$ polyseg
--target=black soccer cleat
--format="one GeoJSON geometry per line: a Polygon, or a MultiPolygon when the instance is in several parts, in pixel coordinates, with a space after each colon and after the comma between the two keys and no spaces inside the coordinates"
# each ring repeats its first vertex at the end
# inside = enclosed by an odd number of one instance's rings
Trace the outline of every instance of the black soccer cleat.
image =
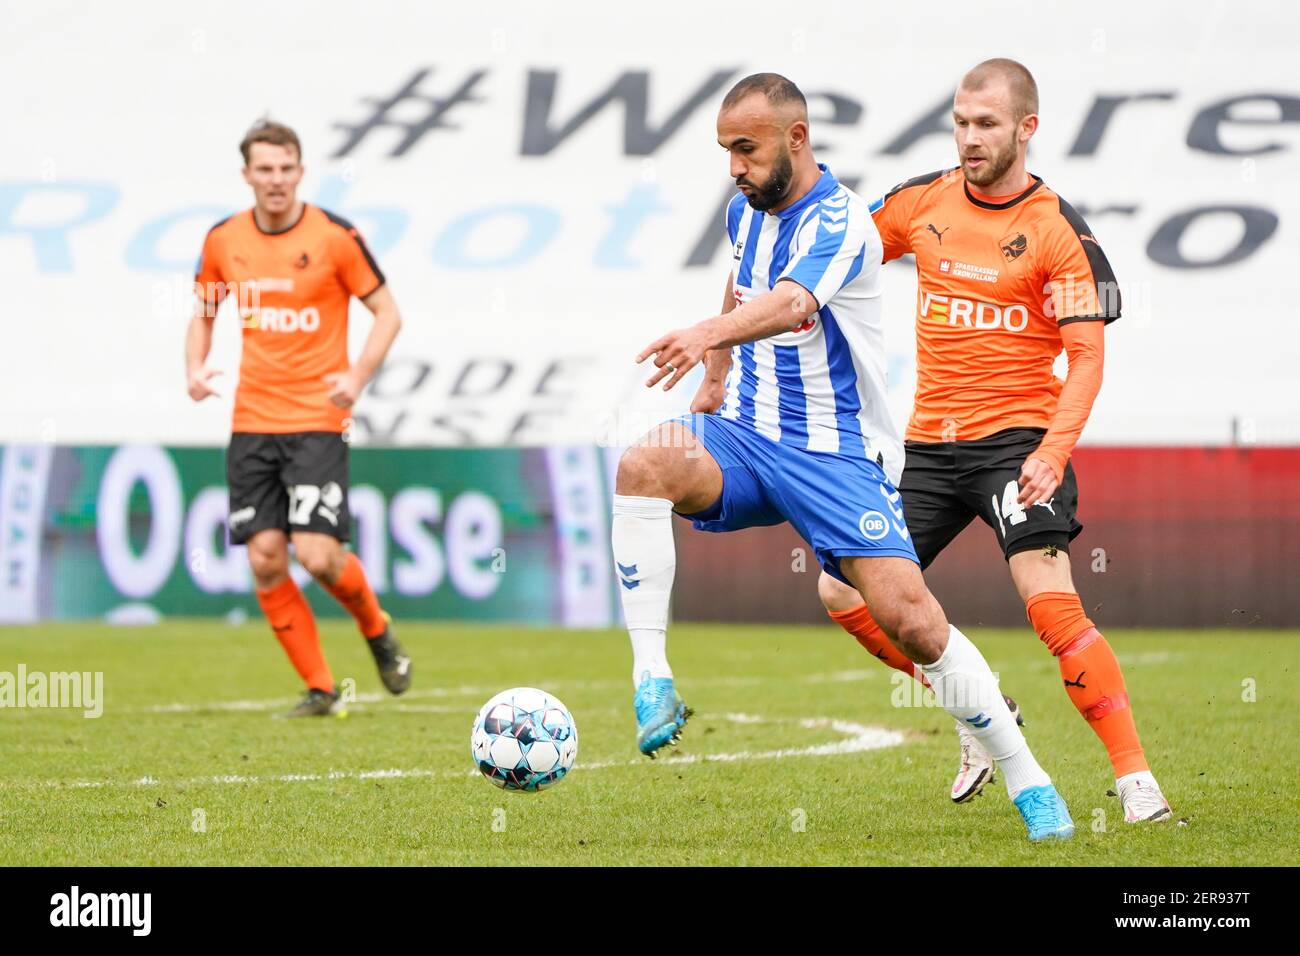
{"type": "Polygon", "coordinates": [[[409,689],[411,679],[411,661],[392,633],[392,617],[385,612],[386,627],[382,633],[376,637],[367,639],[367,643],[375,660],[381,680],[388,691],[397,696],[409,689]]]}
{"type": "Polygon", "coordinates": [[[311,688],[306,692],[301,700],[291,710],[277,716],[284,718],[327,716],[337,713],[340,717],[347,713],[339,705],[340,695],[337,690],[327,691],[315,688],[311,688]]]}

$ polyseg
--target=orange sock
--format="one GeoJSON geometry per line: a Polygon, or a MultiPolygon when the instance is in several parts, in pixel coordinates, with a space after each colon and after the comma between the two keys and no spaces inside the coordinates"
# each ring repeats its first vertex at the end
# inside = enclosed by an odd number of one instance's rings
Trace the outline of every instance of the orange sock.
{"type": "Polygon", "coordinates": [[[1044,592],[1031,597],[1026,604],[1029,619],[1035,630],[1057,659],[1066,690],[1072,702],[1105,745],[1117,778],[1133,772],[1148,770],[1119,663],[1109,644],[1085,613],[1078,594],[1063,592],[1044,592]]]}
{"type": "Polygon", "coordinates": [[[928,682],[917,665],[896,648],[872,617],[866,605],[862,604],[854,609],[843,611],[828,610],[828,615],[857,639],[858,643],[873,655],[889,666],[913,677],[929,688],[928,682]]]}
{"type": "Polygon", "coordinates": [[[281,583],[267,590],[257,590],[257,599],[275,634],[296,669],[309,688],[332,691],[334,683],[320,644],[313,613],[307,601],[291,576],[281,583]]]}
{"type": "Polygon", "coordinates": [[[347,552],[343,569],[335,583],[323,585],[356,620],[363,635],[368,639],[378,637],[387,626],[378,602],[369,584],[362,564],[355,553],[347,552]]]}

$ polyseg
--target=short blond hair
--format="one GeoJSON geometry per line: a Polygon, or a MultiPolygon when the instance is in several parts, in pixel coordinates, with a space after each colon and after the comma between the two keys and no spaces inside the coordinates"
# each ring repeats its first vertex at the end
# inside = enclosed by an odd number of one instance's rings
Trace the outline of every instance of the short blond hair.
{"type": "Polygon", "coordinates": [[[1012,108],[1017,122],[1029,115],[1037,114],[1039,106],[1038,89],[1033,76],[1023,64],[1007,58],[994,58],[982,62],[971,69],[962,77],[959,88],[975,91],[981,90],[991,81],[1001,80],[1006,82],[1010,95],[1012,108]]]}

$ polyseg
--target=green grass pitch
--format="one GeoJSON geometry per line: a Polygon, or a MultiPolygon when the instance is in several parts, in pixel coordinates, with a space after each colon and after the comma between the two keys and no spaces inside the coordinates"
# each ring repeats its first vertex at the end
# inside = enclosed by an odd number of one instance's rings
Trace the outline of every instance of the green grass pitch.
{"type": "Polygon", "coordinates": [[[397,631],[414,659],[414,686],[401,699],[384,696],[360,637],[345,623],[325,622],[321,633],[337,679],[354,678],[359,697],[346,719],[271,720],[298,696],[297,679],[265,626],[194,620],[133,629],[90,623],[0,628],[0,671],[103,671],[105,698],[102,718],[54,709],[0,709],[0,859],[9,865],[496,864],[1294,865],[1300,805],[1295,788],[1300,722],[1300,633],[1244,630],[1193,632],[1112,630],[1108,635],[1121,658],[1148,756],[1183,825],[1124,825],[1104,751],[1063,694],[1054,662],[1029,630],[969,632],[1027,716],[1027,738],[1069,802],[1079,832],[1072,841],[1030,845],[1000,781],[972,804],[955,807],[946,796],[957,759],[952,720],[937,708],[895,705],[913,696],[835,627],[677,626],[669,637],[679,687],[696,714],[673,758],[651,762],[635,752],[628,645],[623,634],[405,623],[397,631]],[[467,750],[471,718],[492,693],[516,685],[540,686],[561,697],[575,715],[580,741],[576,770],[553,790],[534,795],[499,792],[475,772],[467,750]]]}

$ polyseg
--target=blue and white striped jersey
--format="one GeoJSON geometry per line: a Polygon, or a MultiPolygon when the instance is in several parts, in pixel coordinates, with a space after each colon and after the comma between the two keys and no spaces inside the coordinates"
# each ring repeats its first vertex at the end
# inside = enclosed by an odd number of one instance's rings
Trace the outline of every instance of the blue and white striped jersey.
{"type": "Polygon", "coordinates": [[[800,326],[766,339],[734,347],[721,416],[749,425],[769,439],[815,451],[861,456],[880,462],[892,482],[898,483],[903,465],[903,446],[886,404],[885,352],[881,305],[882,243],[865,200],[843,186],[823,164],[821,178],[810,192],[793,205],[774,214],[758,213],[739,192],[728,205],[726,225],[733,252],[733,285],[738,304],[772,289],[778,280],[792,279],[811,292],[820,308],[800,326]]]}

